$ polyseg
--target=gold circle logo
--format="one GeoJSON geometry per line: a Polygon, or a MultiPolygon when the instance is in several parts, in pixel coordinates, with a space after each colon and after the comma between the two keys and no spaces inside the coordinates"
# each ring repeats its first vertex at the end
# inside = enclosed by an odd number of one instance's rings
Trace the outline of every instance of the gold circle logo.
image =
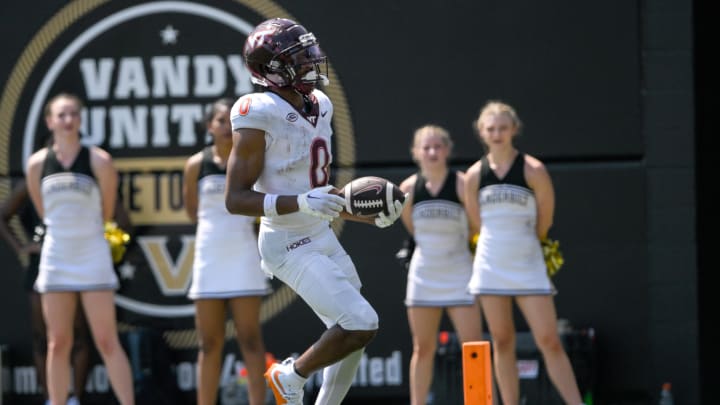
{"type": "MultiPolygon", "coordinates": [[[[131,328],[143,319],[163,320],[175,326],[165,337],[172,347],[191,347],[195,342],[194,329],[176,327],[192,318],[195,309],[185,296],[191,275],[194,234],[182,208],[181,189],[183,165],[188,156],[203,147],[204,135],[197,130],[204,110],[214,99],[224,96],[238,97],[254,90],[240,54],[245,37],[260,20],[273,17],[296,18],[270,0],[237,0],[226,10],[191,1],[162,1],[143,3],[122,8],[105,0],[75,0],[63,7],[41,28],[27,45],[11,73],[0,98],[0,177],[0,197],[6,197],[13,176],[22,176],[26,160],[45,137],[42,109],[47,100],[61,90],[79,94],[87,102],[83,112],[82,143],[100,145],[112,154],[121,175],[121,196],[137,232],[137,247],[129,250],[125,261],[118,268],[123,286],[116,295],[116,303],[127,315],[120,328],[131,328]]],[[[333,125],[337,145],[334,158],[334,182],[341,186],[354,177],[355,146],[351,114],[340,79],[330,63],[328,73],[331,84],[324,90],[333,101],[335,109],[333,125]]],[[[295,293],[281,284],[263,303],[260,316],[264,323],[295,301],[295,293]]],[[[343,221],[333,221],[335,233],[342,231],[343,221]]],[[[230,321],[227,326],[228,339],[235,333],[230,321]]]]}

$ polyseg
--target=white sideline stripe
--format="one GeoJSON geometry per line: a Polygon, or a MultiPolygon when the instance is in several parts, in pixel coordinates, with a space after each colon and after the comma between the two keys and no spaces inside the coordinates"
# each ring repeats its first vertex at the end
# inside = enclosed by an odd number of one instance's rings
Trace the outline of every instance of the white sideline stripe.
{"type": "Polygon", "coordinates": [[[115,303],[120,307],[140,314],[161,317],[172,317],[177,318],[181,317],[194,316],[195,312],[194,304],[180,306],[172,305],[159,305],[140,302],[133,299],[118,295],[115,295],[115,303]]]}

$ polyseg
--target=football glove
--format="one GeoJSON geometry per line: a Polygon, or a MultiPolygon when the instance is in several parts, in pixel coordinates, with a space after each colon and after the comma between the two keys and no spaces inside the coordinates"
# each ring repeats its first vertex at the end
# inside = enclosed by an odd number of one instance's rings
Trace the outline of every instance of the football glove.
{"type": "Polygon", "coordinates": [[[339,216],[340,212],[344,209],[345,199],[337,195],[328,192],[334,188],[331,184],[330,185],[314,188],[307,192],[297,196],[297,201],[300,212],[330,221],[339,216]]]}
{"type": "Polygon", "coordinates": [[[384,212],[380,212],[375,219],[375,223],[377,227],[382,228],[388,227],[394,223],[401,215],[405,204],[408,200],[407,195],[406,195],[403,202],[398,200],[394,200],[392,205],[388,206],[389,215],[385,215],[384,212]]]}

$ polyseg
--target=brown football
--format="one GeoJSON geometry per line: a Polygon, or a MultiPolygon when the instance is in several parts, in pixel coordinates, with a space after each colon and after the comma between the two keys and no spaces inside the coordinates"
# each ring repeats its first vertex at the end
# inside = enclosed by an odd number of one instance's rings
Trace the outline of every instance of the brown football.
{"type": "Polygon", "coordinates": [[[392,182],[386,179],[375,176],[367,176],[357,178],[346,184],[341,190],[340,195],[344,197],[346,202],[345,206],[345,210],[352,215],[363,216],[375,216],[381,212],[388,214],[388,206],[392,204],[396,200],[403,202],[405,197],[403,192],[392,182]]]}

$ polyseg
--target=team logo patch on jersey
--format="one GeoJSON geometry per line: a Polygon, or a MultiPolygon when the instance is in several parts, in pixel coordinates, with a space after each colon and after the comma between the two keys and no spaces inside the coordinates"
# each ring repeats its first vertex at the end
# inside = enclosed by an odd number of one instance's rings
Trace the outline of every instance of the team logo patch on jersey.
{"type": "Polygon", "coordinates": [[[238,113],[242,116],[244,116],[248,114],[252,102],[252,98],[248,96],[243,96],[240,100],[238,109],[238,113]]]}
{"type": "Polygon", "coordinates": [[[299,116],[295,113],[292,113],[292,112],[288,114],[287,113],[286,120],[290,122],[294,122],[297,121],[298,117],[299,116]]]}

